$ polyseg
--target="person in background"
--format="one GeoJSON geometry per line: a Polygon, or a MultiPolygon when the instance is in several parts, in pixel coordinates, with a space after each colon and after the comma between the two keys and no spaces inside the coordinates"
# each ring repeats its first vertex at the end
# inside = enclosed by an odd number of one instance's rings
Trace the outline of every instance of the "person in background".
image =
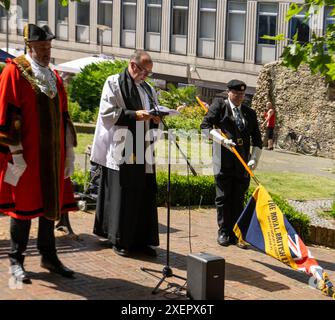
{"type": "Polygon", "coordinates": [[[266,132],[267,148],[269,150],[273,150],[273,146],[274,140],[273,141],[274,136],[275,120],[275,111],[273,106],[271,102],[270,101],[266,103],[266,111],[264,114],[264,119],[265,119],[261,126],[262,128],[266,128],[266,132]]]}
{"type": "Polygon", "coordinates": [[[62,212],[76,210],[77,206],[74,197],[70,177],[74,169],[74,153],[73,149],[76,144],[76,134],[68,113],[66,92],[58,74],[50,69],[49,64],[51,56],[51,42],[55,37],[47,25],[40,27],[34,24],[27,24],[24,29],[24,40],[29,52],[8,62],[0,77],[0,211],[10,216],[10,227],[11,247],[9,255],[12,276],[17,282],[30,283],[30,279],[24,268],[24,253],[27,247],[32,219],[39,216],[37,247],[41,255],[41,267],[65,277],[73,277],[74,272],[62,264],[57,255],[54,231],[54,222],[59,220],[62,212]]]}
{"type": "Polygon", "coordinates": [[[216,197],[215,202],[217,209],[218,235],[217,241],[219,245],[224,246],[235,244],[239,247],[245,249],[246,245],[237,241],[233,228],[243,210],[245,193],[248,189],[250,182],[250,177],[241,163],[232,151],[232,147],[235,147],[239,154],[252,170],[256,169],[261,154],[262,144],[261,136],[255,111],[243,104],[246,88],[246,84],[242,81],[234,79],[228,82],[228,99],[219,98],[214,100],[203,120],[201,126],[201,130],[206,130],[204,133],[214,141],[213,146],[213,165],[216,189],[216,197]],[[221,132],[225,134],[227,138],[222,137],[221,132]]]}

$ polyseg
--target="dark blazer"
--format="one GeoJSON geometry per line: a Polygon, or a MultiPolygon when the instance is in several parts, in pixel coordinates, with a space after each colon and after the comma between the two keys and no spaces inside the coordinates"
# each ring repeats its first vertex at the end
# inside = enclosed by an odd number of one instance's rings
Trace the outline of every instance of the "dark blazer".
{"type": "MultiPolygon", "coordinates": [[[[202,122],[201,127],[202,130],[208,129],[209,131],[215,127],[219,128],[226,134],[228,138],[233,140],[236,144],[236,149],[245,161],[248,162],[250,155],[250,146],[256,146],[262,149],[262,140],[258,124],[256,112],[242,103],[241,112],[245,120],[245,129],[241,132],[236,125],[232,111],[228,100],[224,100],[223,98],[218,98],[214,100],[202,122]]],[[[221,171],[233,171],[236,173],[245,173],[245,169],[235,155],[223,146],[221,148],[221,171]]]]}

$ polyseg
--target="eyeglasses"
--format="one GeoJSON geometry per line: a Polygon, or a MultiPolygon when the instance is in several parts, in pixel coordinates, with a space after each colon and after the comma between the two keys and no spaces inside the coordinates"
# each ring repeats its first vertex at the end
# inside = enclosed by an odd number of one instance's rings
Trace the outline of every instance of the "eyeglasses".
{"type": "Polygon", "coordinates": [[[153,74],[153,72],[149,71],[143,67],[142,67],[136,63],[134,62],[133,62],[143,74],[144,74],[148,77],[151,77],[153,74]]]}

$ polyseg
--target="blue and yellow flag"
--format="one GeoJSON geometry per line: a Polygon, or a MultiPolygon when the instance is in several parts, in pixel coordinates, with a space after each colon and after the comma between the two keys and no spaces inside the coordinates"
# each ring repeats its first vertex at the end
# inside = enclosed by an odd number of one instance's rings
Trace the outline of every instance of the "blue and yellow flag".
{"type": "Polygon", "coordinates": [[[293,268],[307,273],[313,276],[320,281],[324,280],[323,270],[319,265],[294,229],[262,185],[259,185],[254,192],[248,203],[237,222],[234,228],[234,232],[239,239],[247,242],[253,246],[293,268]]]}

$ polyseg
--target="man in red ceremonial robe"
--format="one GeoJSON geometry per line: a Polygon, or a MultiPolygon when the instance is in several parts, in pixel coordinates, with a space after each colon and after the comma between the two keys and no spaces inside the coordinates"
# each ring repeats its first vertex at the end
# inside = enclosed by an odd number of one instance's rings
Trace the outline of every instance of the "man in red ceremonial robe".
{"type": "Polygon", "coordinates": [[[74,168],[74,155],[73,148],[76,144],[76,136],[73,125],[68,114],[66,93],[61,80],[57,73],[49,68],[51,53],[51,40],[55,38],[48,26],[39,27],[33,24],[27,24],[24,29],[24,38],[29,53],[8,61],[0,77],[0,212],[10,215],[11,250],[9,254],[11,266],[11,273],[15,280],[27,283],[31,282],[23,266],[25,252],[28,243],[31,219],[39,216],[37,247],[42,256],[41,263],[42,267],[66,277],[73,277],[74,272],[63,265],[57,257],[54,232],[54,221],[59,220],[62,212],[76,210],[76,203],[74,199],[71,182],[69,178],[74,168]]]}

